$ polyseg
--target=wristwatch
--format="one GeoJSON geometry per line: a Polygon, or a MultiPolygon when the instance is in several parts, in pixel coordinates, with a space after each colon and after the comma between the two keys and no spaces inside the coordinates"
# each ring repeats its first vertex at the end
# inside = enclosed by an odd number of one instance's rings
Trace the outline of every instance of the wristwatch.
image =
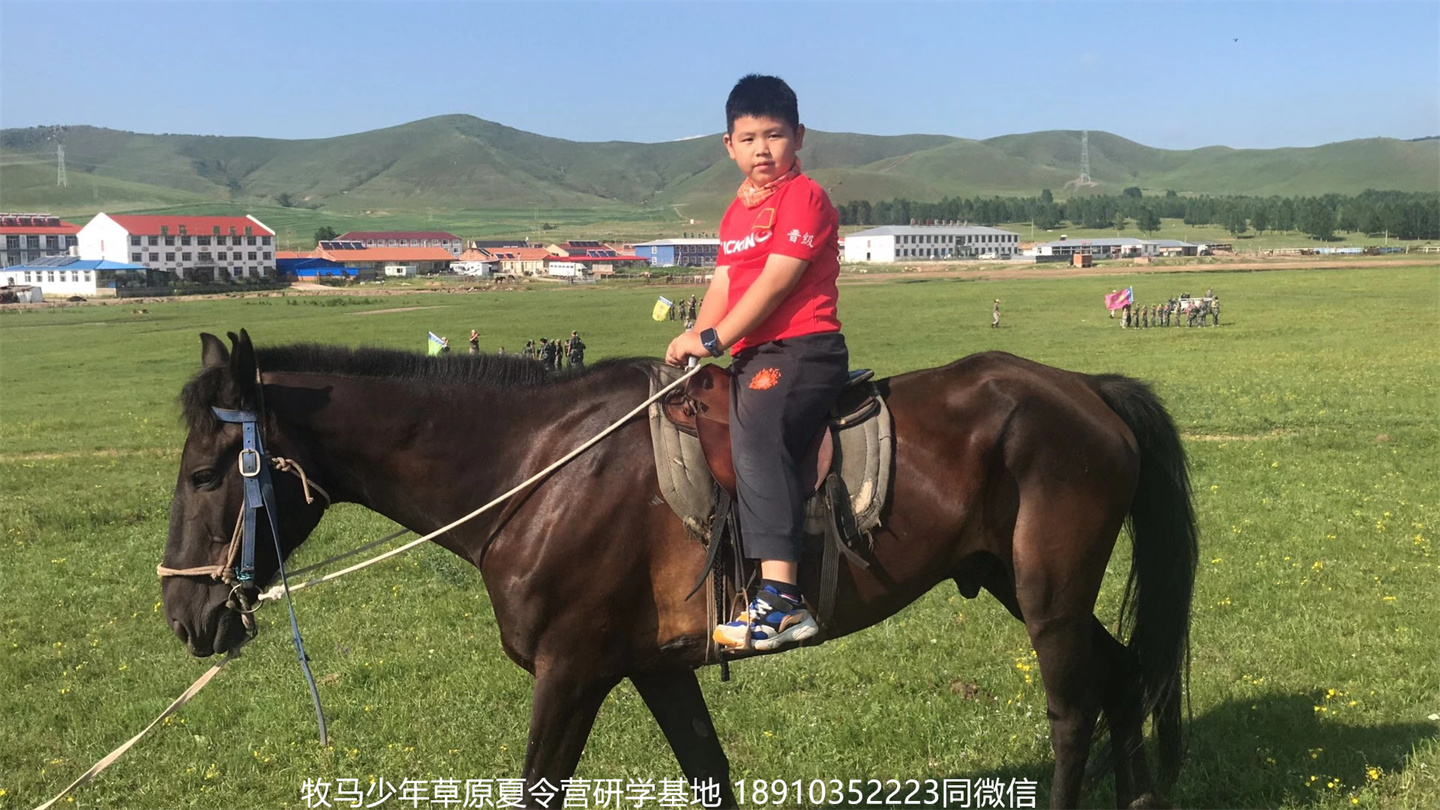
{"type": "Polygon", "coordinates": [[[712,356],[719,357],[724,354],[724,350],[721,345],[717,332],[714,328],[709,328],[702,331],[700,335],[700,339],[703,346],[712,356]]]}

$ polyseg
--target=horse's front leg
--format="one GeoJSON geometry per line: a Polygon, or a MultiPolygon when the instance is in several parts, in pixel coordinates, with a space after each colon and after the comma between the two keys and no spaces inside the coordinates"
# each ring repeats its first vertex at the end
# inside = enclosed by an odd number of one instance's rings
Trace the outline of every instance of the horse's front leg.
{"type": "Polygon", "coordinates": [[[532,697],[532,713],[523,773],[527,795],[527,806],[561,807],[563,801],[558,794],[564,780],[573,776],[602,702],[620,679],[612,677],[599,677],[576,669],[538,671],[532,697]],[[549,793],[557,794],[549,801],[543,803],[536,798],[549,793]],[[547,784],[534,789],[542,778],[547,784]]]}
{"type": "Polygon", "coordinates": [[[631,680],[658,722],[687,778],[695,789],[704,791],[709,800],[702,803],[708,807],[738,808],[730,785],[728,760],[719,741],[694,670],[686,667],[632,675],[631,680]]]}

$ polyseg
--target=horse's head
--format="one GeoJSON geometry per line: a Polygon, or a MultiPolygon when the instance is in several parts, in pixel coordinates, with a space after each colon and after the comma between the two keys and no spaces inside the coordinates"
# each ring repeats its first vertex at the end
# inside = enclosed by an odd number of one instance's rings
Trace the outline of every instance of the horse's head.
{"type": "Polygon", "coordinates": [[[196,657],[238,649],[255,627],[248,613],[260,588],[276,577],[279,567],[272,521],[279,529],[281,553],[287,556],[316,527],[327,503],[317,495],[309,504],[301,477],[274,472],[275,458],[301,455],[295,438],[285,435],[283,421],[266,412],[263,392],[259,383],[255,352],[247,333],[231,334],[231,351],[214,335],[202,334],[202,370],[182,389],[181,404],[189,427],[171,507],[169,535],[161,567],[163,601],[169,624],[196,657]],[[247,533],[253,542],[253,572],[242,564],[247,533]],[[251,498],[267,508],[247,510],[247,483],[252,489],[251,498]],[[248,426],[236,418],[253,414],[256,421],[248,426]],[[255,492],[271,490],[269,499],[255,499],[255,492]]]}

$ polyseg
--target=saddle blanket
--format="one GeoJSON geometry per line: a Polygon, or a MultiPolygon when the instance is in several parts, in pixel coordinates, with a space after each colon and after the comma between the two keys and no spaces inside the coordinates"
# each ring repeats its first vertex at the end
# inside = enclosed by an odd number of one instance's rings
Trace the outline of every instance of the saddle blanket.
{"type": "MultiPolygon", "coordinates": [[[[856,526],[861,533],[867,535],[880,524],[880,515],[888,497],[893,456],[893,436],[891,416],[883,398],[876,397],[879,407],[873,415],[859,422],[842,425],[832,421],[826,428],[835,432],[835,456],[831,471],[838,470],[849,494],[856,526]]],[[[718,488],[704,458],[699,439],[681,430],[665,417],[660,401],[649,406],[649,423],[661,493],[692,535],[704,543],[709,543],[711,518],[716,508],[718,488]]],[[[821,488],[807,500],[805,531],[806,535],[824,535],[829,511],[824,500],[825,487],[821,488]]],[[[652,395],[683,374],[683,370],[656,364],[650,371],[652,395]]]]}

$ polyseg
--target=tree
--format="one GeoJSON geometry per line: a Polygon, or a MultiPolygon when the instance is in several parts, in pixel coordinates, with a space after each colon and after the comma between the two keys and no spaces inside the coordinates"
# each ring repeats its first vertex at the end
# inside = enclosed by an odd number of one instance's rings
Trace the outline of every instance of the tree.
{"type": "Polygon", "coordinates": [[[1222,224],[1232,236],[1238,236],[1248,230],[1247,219],[1243,208],[1237,203],[1231,203],[1225,210],[1222,216],[1222,224]]]}
{"type": "Polygon", "coordinates": [[[1335,225],[1335,214],[1322,199],[1310,198],[1302,201],[1298,207],[1297,224],[1298,228],[1315,239],[1322,241],[1328,241],[1333,238],[1333,233],[1335,225]]]}
{"type": "Polygon", "coordinates": [[[1161,217],[1153,210],[1147,207],[1141,210],[1137,218],[1137,225],[1139,229],[1148,234],[1152,234],[1160,229],[1161,225],[1161,217]]]}
{"type": "Polygon", "coordinates": [[[1053,204],[1054,200],[1053,195],[1050,189],[1043,188],[1040,196],[1041,202],[1047,205],[1053,204]]]}
{"type": "Polygon", "coordinates": [[[339,235],[335,229],[327,225],[319,228],[315,233],[315,239],[317,243],[323,241],[328,241],[337,239],[339,235]]]}
{"type": "Polygon", "coordinates": [[[1115,217],[1114,227],[1117,232],[1117,235],[1126,228],[1129,219],[1122,213],[1117,213],[1115,217]]]}
{"type": "Polygon", "coordinates": [[[291,196],[288,192],[283,192],[275,197],[278,206],[279,205],[286,208],[294,207],[294,202],[291,196]]]}
{"type": "Polygon", "coordinates": [[[1062,218],[1059,208],[1052,203],[1047,204],[1043,204],[1037,207],[1033,220],[1035,226],[1044,230],[1051,230],[1059,226],[1062,218]]]}
{"type": "Polygon", "coordinates": [[[861,200],[858,205],[856,218],[857,224],[868,225],[873,225],[873,218],[871,205],[868,200],[861,200]]]}
{"type": "Polygon", "coordinates": [[[1143,193],[1140,187],[1127,187],[1122,192],[1123,196],[1127,198],[1139,199],[1143,197],[1143,193]]]}
{"type": "Polygon", "coordinates": [[[1262,203],[1257,205],[1251,217],[1251,226],[1256,230],[1257,234],[1261,234],[1271,226],[1269,209],[1266,204],[1262,203]]]}

